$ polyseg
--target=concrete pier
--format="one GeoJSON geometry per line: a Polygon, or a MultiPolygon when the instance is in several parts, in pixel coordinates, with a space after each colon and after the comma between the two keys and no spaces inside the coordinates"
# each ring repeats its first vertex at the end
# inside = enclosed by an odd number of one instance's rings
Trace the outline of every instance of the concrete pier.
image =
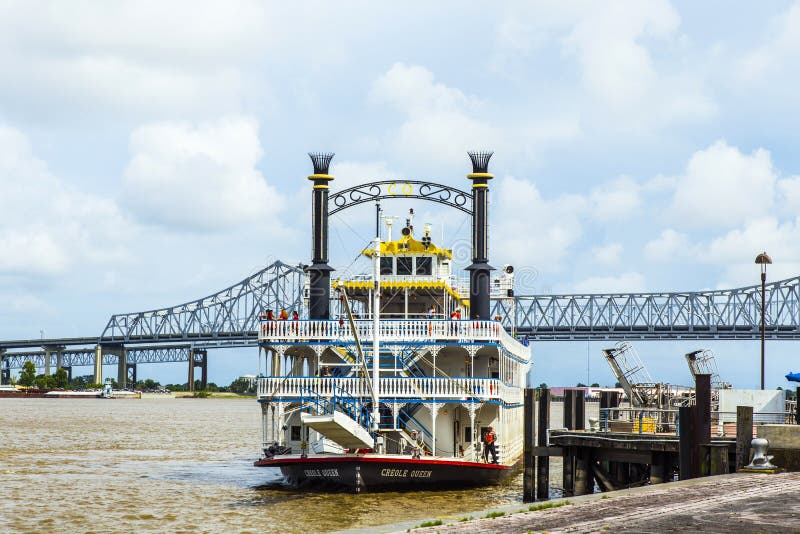
{"type": "Polygon", "coordinates": [[[102,359],[103,353],[102,346],[98,344],[95,349],[94,373],[94,377],[93,379],[96,384],[102,383],[103,379],[102,368],[102,359]]]}
{"type": "Polygon", "coordinates": [[[127,386],[127,350],[123,347],[119,349],[118,356],[117,369],[117,381],[119,389],[125,389],[127,386]]]}

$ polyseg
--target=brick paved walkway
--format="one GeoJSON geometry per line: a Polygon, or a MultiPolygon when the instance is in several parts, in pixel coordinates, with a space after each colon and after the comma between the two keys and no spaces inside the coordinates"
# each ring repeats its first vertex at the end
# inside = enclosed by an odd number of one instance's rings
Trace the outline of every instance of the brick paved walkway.
{"type": "Polygon", "coordinates": [[[423,529],[413,529],[413,533],[514,533],[541,532],[556,533],[621,532],[652,533],[675,532],[695,532],[729,534],[740,533],[800,533],[800,473],[784,473],[775,475],[739,474],[711,477],[592,496],[588,499],[581,498],[565,506],[541,511],[512,513],[502,517],[454,523],[423,529]]]}

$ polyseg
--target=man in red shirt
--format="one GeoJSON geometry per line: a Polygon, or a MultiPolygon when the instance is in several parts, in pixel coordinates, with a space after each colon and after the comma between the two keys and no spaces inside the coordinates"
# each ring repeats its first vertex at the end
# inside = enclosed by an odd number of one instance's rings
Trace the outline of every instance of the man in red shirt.
{"type": "Polygon", "coordinates": [[[488,464],[488,455],[491,454],[492,456],[492,462],[490,463],[497,464],[498,462],[497,457],[496,444],[497,436],[492,427],[490,426],[484,437],[484,459],[488,464]]]}

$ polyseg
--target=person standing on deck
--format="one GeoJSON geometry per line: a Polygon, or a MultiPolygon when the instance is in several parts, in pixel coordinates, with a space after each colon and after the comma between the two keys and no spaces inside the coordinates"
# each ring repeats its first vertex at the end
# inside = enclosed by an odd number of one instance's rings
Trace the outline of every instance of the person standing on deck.
{"type": "Polygon", "coordinates": [[[496,464],[498,463],[497,459],[496,444],[497,436],[492,427],[490,426],[484,437],[484,459],[488,464],[488,457],[490,453],[492,456],[492,462],[490,463],[496,464]]]}

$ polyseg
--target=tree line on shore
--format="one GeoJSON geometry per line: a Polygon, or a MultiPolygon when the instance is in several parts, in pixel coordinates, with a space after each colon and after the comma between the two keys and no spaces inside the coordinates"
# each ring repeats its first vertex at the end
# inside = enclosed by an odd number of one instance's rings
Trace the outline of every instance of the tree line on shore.
{"type": "MultiPolygon", "coordinates": [[[[92,374],[73,377],[71,381],[65,369],[58,369],[53,375],[37,374],[35,366],[30,360],[24,363],[17,379],[11,381],[17,385],[42,389],[66,389],[81,390],[102,388],[104,384],[95,382],[92,374]]],[[[228,392],[247,395],[253,395],[257,392],[255,382],[241,377],[231,382],[229,386],[221,386],[211,382],[207,384],[205,391],[212,392],[228,392]]],[[[152,379],[148,378],[136,382],[132,389],[148,391],[167,391],[180,392],[189,390],[188,382],[181,384],[163,384],[152,379]]],[[[195,380],[194,391],[203,390],[201,380],[195,380]]],[[[113,378],[109,380],[113,389],[118,389],[118,383],[113,378]]]]}

